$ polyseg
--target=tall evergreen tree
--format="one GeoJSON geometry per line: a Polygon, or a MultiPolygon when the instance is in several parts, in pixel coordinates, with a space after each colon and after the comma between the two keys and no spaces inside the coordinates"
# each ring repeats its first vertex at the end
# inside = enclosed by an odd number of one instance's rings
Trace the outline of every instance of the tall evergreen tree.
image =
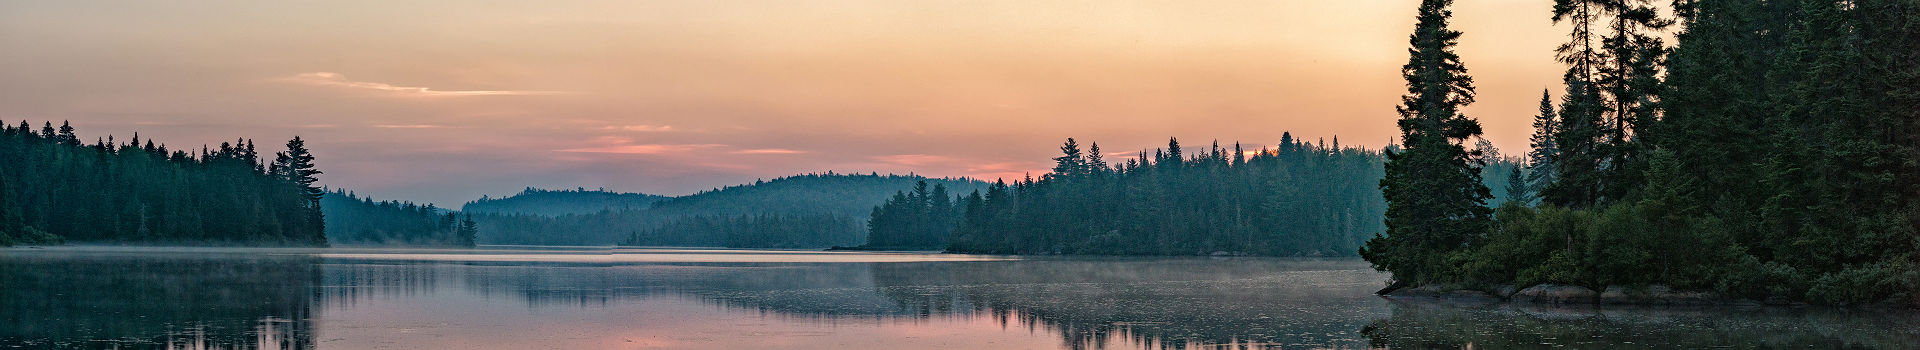
{"type": "MultiPolygon", "coordinates": [[[[1539,107],[1539,114],[1534,116],[1533,125],[1534,131],[1529,140],[1531,148],[1527,155],[1528,178],[1526,180],[1526,188],[1529,193],[1544,189],[1553,182],[1557,173],[1554,163],[1560,152],[1554,139],[1559,129],[1559,119],[1552,101],[1550,91],[1543,90],[1542,98],[1539,107]]],[[[1530,199],[1521,203],[1530,203],[1530,199]]]]}
{"type": "Polygon", "coordinates": [[[1086,158],[1081,152],[1077,143],[1073,138],[1068,138],[1060,148],[1063,154],[1062,156],[1054,158],[1056,165],[1051,176],[1065,177],[1070,178],[1077,177],[1085,172],[1086,164],[1086,158]]]}
{"type": "Polygon", "coordinates": [[[1520,167],[1513,167],[1507,176],[1506,192],[1507,190],[1507,201],[1511,203],[1516,203],[1522,205],[1531,205],[1534,199],[1527,180],[1520,167]]]}
{"type": "Polygon", "coordinates": [[[1460,113],[1459,109],[1475,100],[1472,80],[1457,54],[1452,51],[1461,33],[1448,28],[1451,0],[1423,0],[1419,9],[1417,26],[1410,38],[1410,59],[1401,70],[1409,88],[1397,110],[1401,117],[1397,123],[1402,132],[1401,150],[1387,152],[1386,175],[1380,185],[1388,206],[1386,214],[1386,232],[1368,241],[1360,254],[1380,270],[1391,272],[1396,285],[1420,284],[1440,281],[1448,277],[1446,258],[1486,231],[1491,211],[1484,203],[1491,195],[1480,176],[1483,165],[1477,153],[1466,150],[1461,144],[1483,132],[1478,122],[1460,113]]]}
{"type": "Polygon", "coordinates": [[[466,214],[461,221],[455,232],[456,244],[463,246],[471,247],[475,245],[477,233],[478,233],[477,224],[472,218],[471,214],[466,214]]]}
{"type": "Polygon", "coordinates": [[[1110,166],[1105,160],[1100,147],[1097,142],[1092,142],[1087,153],[1085,163],[1086,167],[1091,174],[1102,174],[1110,170],[1110,166]]]}
{"type": "Polygon", "coordinates": [[[1558,59],[1569,66],[1562,79],[1567,89],[1558,113],[1559,127],[1553,139],[1559,151],[1557,159],[1555,181],[1542,191],[1541,195],[1546,202],[1564,207],[1583,208],[1600,204],[1608,163],[1606,137],[1608,133],[1606,117],[1609,111],[1600,83],[1599,71],[1606,63],[1606,57],[1595,45],[1600,37],[1594,33],[1595,23],[1604,13],[1604,3],[1598,0],[1556,0],[1552,18],[1557,23],[1566,22],[1571,25],[1570,41],[1556,48],[1558,59]]]}
{"type": "MultiPolygon", "coordinates": [[[[322,173],[314,164],[315,158],[305,146],[304,140],[297,135],[287,142],[287,150],[277,154],[274,164],[270,170],[283,181],[297,185],[298,194],[307,202],[307,206],[295,215],[298,222],[309,223],[315,227],[324,227],[324,218],[318,202],[326,192],[314,184],[319,180],[315,176],[322,173]]],[[[316,244],[325,244],[325,234],[313,235],[316,244]]]]}

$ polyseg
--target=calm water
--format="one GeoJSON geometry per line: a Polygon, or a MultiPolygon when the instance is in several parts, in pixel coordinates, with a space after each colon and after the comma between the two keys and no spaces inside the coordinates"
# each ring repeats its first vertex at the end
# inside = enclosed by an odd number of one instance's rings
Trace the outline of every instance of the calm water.
{"type": "Polygon", "coordinates": [[[280,249],[53,247],[0,249],[0,348],[84,348],[593,349],[881,349],[1400,348],[1920,348],[1920,316],[1905,311],[1798,308],[1704,309],[1549,308],[1391,301],[1371,296],[1385,278],[1357,260],[1162,258],[1037,259],[944,255],[712,250],[615,250],[580,248],[504,248],[468,250],[280,249]]]}

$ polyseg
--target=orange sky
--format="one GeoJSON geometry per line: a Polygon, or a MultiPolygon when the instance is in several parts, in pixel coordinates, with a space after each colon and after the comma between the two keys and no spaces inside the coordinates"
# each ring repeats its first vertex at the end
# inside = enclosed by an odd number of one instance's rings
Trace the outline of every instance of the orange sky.
{"type": "MultiPolygon", "coordinates": [[[[139,133],[180,147],[250,136],[274,147],[296,133],[311,140],[327,185],[354,189],[384,199],[408,199],[454,206],[483,194],[501,195],[526,187],[581,187],[674,194],[802,172],[912,172],[935,176],[1011,176],[1042,171],[1064,137],[1098,141],[1110,152],[1133,152],[1178,136],[1192,146],[1212,141],[1274,144],[1284,130],[1311,139],[1338,135],[1343,145],[1381,146],[1395,134],[1393,107],[1404,88],[1399,75],[1417,1],[897,1],[88,1],[20,0],[0,4],[0,120],[72,120],[85,137],[139,133]]],[[[1559,66],[1551,53],[1566,28],[1551,25],[1547,0],[1467,0],[1456,5],[1454,28],[1465,32],[1459,49],[1479,87],[1479,102],[1465,110],[1485,124],[1488,138],[1511,154],[1522,151],[1541,89],[1558,87],[1559,66]]]]}

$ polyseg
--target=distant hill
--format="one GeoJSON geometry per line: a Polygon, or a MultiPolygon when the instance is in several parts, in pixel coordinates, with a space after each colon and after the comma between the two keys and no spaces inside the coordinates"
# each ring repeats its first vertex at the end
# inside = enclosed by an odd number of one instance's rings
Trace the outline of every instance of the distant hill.
{"type": "Polygon", "coordinates": [[[486,197],[464,204],[460,211],[475,214],[522,214],[546,216],[556,216],[572,214],[589,214],[612,210],[624,210],[647,209],[657,202],[671,198],[666,196],[636,193],[625,193],[579,188],[572,190],[543,190],[529,187],[517,194],[501,198],[492,198],[486,197]]]}
{"type": "MultiPolygon", "coordinates": [[[[478,240],[483,244],[607,245],[625,242],[638,245],[679,245],[683,242],[724,242],[697,236],[704,232],[685,232],[679,238],[655,229],[686,220],[712,220],[717,217],[776,216],[838,217],[854,222],[854,231],[860,231],[872,209],[897,192],[911,189],[917,182],[926,181],[931,185],[942,184],[958,195],[986,188],[987,183],[970,179],[938,179],[912,175],[838,174],[829,172],[793,176],[715,189],[654,202],[650,207],[548,216],[532,214],[483,214],[474,210],[475,218],[485,229],[478,240]],[[635,240],[633,235],[648,231],[648,238],[635,240]]],[[[846,235],[829,235],[836,239],[782,245],[826,248],[835,245],[849,245],[846,236],[856,241],[864,239],[863,232],[850,232],[846,235]]]]}
{"type": "Polygon", "coordinates": [[[376,201],[345,190],[335,189],[325,193],[320,201],[325,223],[325,231],[328,241],[335,244],[360,245],[460,246],[473,246],[477,228],[470,222],[466,222],[454,213],[430,204],[420,205],[411,202],[395,201],[376,201]]]}
{"type": "Polygon", "coordinates": [[[970,179],[930,178],[915,175],[835,174],[830,172],[822,174],[805,174],[746,184],[719,188],[663,201],[655,204],[655,211],[682,214],[731,215],[770,214],[836,214],[859,217],[863,222],[873,208],[897,192],[911,190],[918,181],[927,181],[929,185],[943,184],[956,194],[965,194],[975,190],[984,190],[988,183],[970,179]]]}

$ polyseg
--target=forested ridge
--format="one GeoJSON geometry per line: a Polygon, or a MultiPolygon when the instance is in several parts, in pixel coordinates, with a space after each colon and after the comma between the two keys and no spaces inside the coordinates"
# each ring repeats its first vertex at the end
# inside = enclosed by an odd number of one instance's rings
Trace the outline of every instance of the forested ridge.
{"type": "Polygon", "coordinates": [[[626,245],[658,246],[669,245],[714,245],[740,247],[821,248],[858,245],[865,241],[859,226],[874,205],[885,201],[888,195],[912,187],[917,181],[927,181],[969,190],[983,188],[986,183],[965,179],[931,179],[915,175],[841,174],[829,172],[791,176],[720,188],[658,201],[643,209],[616,209],[587,214],[571,214],[552,216],[525,214],[474,214],[474,218],[483,229],[478,241],[485,244],[626,245]],[[825,223],[799,231],[759,229],[771,222],[796,222],[825,223]],[[757,237],[764,241],[752,243],[725,237],[757,237]],[[850,222],[853,226],[843,227],[840,222],[850,222]]]}
{"type": "MultiPolygon", "coordinates": [[[[1384,228],[1379,219],[1385,209],[1378,186],[1383,158],[1381,152],[1340,146],[1338,140],[1310,142],[1282,133],[1279,145],[1250,150],[1239,143],[1226,148],[1216,143],[1191,154],[1175,138],[1164,148],[1141,152],[1122,162],[1107,162],[1096,142],[1083,151],[1076,139],[1064,143],[1053,170],[1037,179],[1022,179],[950,198],[947,188],[922,184],[911,191],[898,193],[870,214],[868,247],[892,249],[943,249],[964,253],[1041,254],[1203,255],[1217,254],[1287,256],[1351,256],[1363,241],[1384,228]]],[[[1515,170],[1518,161],[1495,157],[1491,171],[1515,170]]],[[[1488,154],[1498,154],[1487,142],[1479,144],[1488,154]]]]}
{"type": "Polygon", "coordinates": [[[849,216],[825,213],[811,214],[698,215],[676,218],[657,226],[638,230],[620,245],[633,246],[688,246],[750,248],[814,248],[858,245],[863,239],[857,220],[849,216]]]}
{"type": "Polygon", "coordinates": [[[1438,285],[1493,291],[1547,284],[1583,287],[1592,291],[1661,285],[1753,300],[1834,304],[1919,303],[1920,196],[1920,3],[1909,0],[1676,1],[1662,9],[1649,1],[1557,0],[1552,19],[1572,29],[1557,55],[1568,67],[1559,99],[1543,95],[1525,175],[1510,174],[1512,190],[1539,201],[1488,202],[1487,187],[1462,176],[1484,166],[1463,141],[1480,133],[1478,123],[1457,111],[1474,100],[1471,79],[1452,46],[1461,33],[1447,28],[1449,0],[1425,0],[1404,71],[1408,84],[1399,122],[1404,151],[1388,153],[1387,175],[1381,184],[1389,203],[1386,233],[1369,241],[1361,254],[1377,268],[1392,273],[1395,288],[1438,285]],[[1666,33],[1677,33],[1677,43],[1667,45],[1666,33]]]}
{"type": "Polygon", "coordinates": [[[272,159],[263,159],[250,139],[197,149],[173,149],[136,135],[124,143],[109,137],[90,143],[83,142],[66,122],[57,129],[48,121],[37,132],[24,120],[17,126],[0,126],[0,245],[70,242],[138,242],[293,245],[327,245],[320,205],[321,190],[313,185],[316,173],[312,157],[298,136],[286,143],[287,151],[275,153],[272,159]]]}
{"type": "Polygon", "coordinates": [[[466,203],[459,209],[463,212],[477,214],[527,214],[547,216],[555,216],[571,214],[592,214],[610,210],[632,210],[649,208],[655,203],[672,197],[648,194],[611,192],[603,189],[588,190],[584,188],[553,190],[538,189],[529,187],[518,193],[507,197],[495,198],[484,196],[477,200],[466,203]]]}
{"type": "Polygon", "coordinates": [[[437,246],[458,246],[471,247],[475,245],[478,228],[470,215],[462,216],[457,213],[438,208],[431,204],[422,205],[401,201],[376,201],[369,197],[361,197],[350,191],[336,189],[328,192],[322,197],[320,204],[326,216],[326,233],[330,242],[337,244],[437,246]]]}

